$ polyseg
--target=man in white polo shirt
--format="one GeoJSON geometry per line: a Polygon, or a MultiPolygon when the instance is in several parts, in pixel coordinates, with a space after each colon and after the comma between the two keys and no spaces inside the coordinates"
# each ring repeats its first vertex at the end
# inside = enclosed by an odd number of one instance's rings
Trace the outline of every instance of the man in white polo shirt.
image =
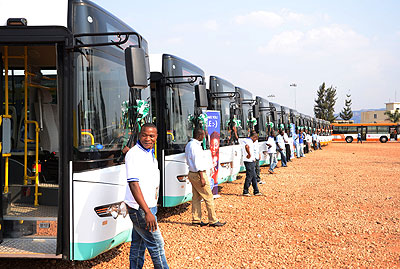
{"type": "Polygon", "coordinates": [[[243,154],[243,158],[246,169],[246,178],[244,184],[243,195],[246,196],[251,196],[250,192],[249,194],[249,189],[250,185],[252,185],[254,193],[254,195],[259,196],[263,195],[261,194],[258,188],[256,171],[255,170],[255,162],[256,158],[255,157],[254,142],[258,139],[258,135],[255,131],[251,131],[250,136],[247,138],[243,140],[244,147],[243,154]]]}
{"type": "Polygon", "coordinates": [[[127,204],[130,217],[133,224],[132,239],[129,258],[130,262],[130,268],[142,268],[144,263],[145,253],[147,247],[153,262],[154,268],[169,268],[166,260],[164,246],[164,241],[158,227],[156,215],[157,211],[157,205],[160,177],[157,160],[154,153],[154,145],[157,139],[157,130],[155,124],[147,123],[143,125],[139,135],[139,140],[135,146],[127,152],[125,159],[126,173],[128,183],[124,202],[127,204]]]}
{"type": "Polygon", "coordinates": [[[214,200],[210,185],[210,181],[206,173],[206,170],[211,168],[209,161],[211,156],[205,156],[206,152],[202,149],[201,144],[205,136],[205,132],[200,128],[196,128],[194,131],[194,138],[185,146],[185,156],[189,169],[188,177],[192,185],[192,191],[193,195],[192,200],[192,224],[198,226],[203,226],[208,225],[212,227],[223,227],[227,222],[220,222],[217,218],[215,208],[214,200]],[[208,224],[201,221],[202,214],[201,207],[201,202],[202,198],[205,202],[208,215],[208,224]]]}
{"type": "Polygon", "coordinates": [[[275,131],[273,130],[272,129],[271,134],[268,139],[266,145],[267,143],[269,158],[270,162],[268,171],[270,174],[274,174],[274,168],[276,167],[277,163],[276,148],[276,144],[275,131]]]}

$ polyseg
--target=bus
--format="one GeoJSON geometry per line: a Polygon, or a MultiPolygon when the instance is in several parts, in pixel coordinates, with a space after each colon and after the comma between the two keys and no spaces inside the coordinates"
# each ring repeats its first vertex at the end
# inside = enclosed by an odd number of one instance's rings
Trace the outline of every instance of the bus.
{"type": "MultiPolygon", "coordinates": [[[[242,145],[242,141],[248,137],[250,132],[254,127],[254,123],[252,122],[253,116],[252,110],[254,105],[255,101],[251,92],[239,87],[234,87],[237,94],[235,101],[236,105],[238,108],[238,120],[240,121],[240,125],[237,127],[237,131],[240,145],[242,145]]],[[[243,162],[243,158],[241,158],[240,171],[241,172],[245,171],[245,167],[243,162]]],[[[243,152],[243,147],[242,150],[243,152]]]]}
{"type": "Polygon", "coordinates": [[[201,114],[203,109],[207,109],[208,101],[201,105],[198,89],[199,85],[205,85],[205,80],[204,71],[190,62],[170,54],[154,54],[150,55],[151,78],[151,95],[153,106],[151,107],[154,118],[153,121],[157,126],[159,135],[158,135],[156,152],[160,170],[160,204],[165,207],[172,207],[186,202],[192,200],[192,188],[188,178],[188,168],[185,158],[185,146],[193,136],[193,131],[195,127],[193,120],[201,114]]]}
{"type": "Polygon", "coordinates": [[[399,138],[398,135],[400,131],[400,125],[393,123],[360,123],[348,124],[332,123],[332,131],[333,141],[346,141],[347,143],[351,143],[355,140],[357,140],[358,133],[361,133],[361,141],[371,141],[385,143],[388,141],[398,141],[399,138]]]}
{"type": "Polygon", "coordinates": [[[0,257],[59,258],[73,260],[88,260],[130,239],[132,224],[123,203],[126,187],[125,166],[121,160],[122,149],[137,138],[138,123],[151,115],[139,111],[136,106],[150,102],[150,95],[147,41],[132,28],[99,6],[87,0],[33,1],[9,1],[0,11],[0,33],[0,79],[1,151],[1,180],[2,198],[0,202],[0,257]]]}
{"type": "Polygon", "coordinates": [[[208,109],[220,111],[220,140],[219,157],[218,180],[218,184],[225,182],[230,182],[236,180],[238,174],[240,169],[240,163],[242,156],[241,148],[238,142],[233,138],[232,127],[236,116],[235,111],[236,111],[235,98],[237,94],[234,85],[228,81],[216,76],[209,76],[209,105],[208,109]]]}
{"type": "Polygon", "coordinates": [[[259,146],[260,158],[259,162],[261,166],[269,164],[269,160],[268,155],[263,153],[267,152],[267,147],[266,142],[272,130],[273,130],[271,122],[274,114],[276,118],[276,111],[271,109],[270,105],[268,100],[263,98],[259,96],[256,96],[256,102],[253,108],[254,116],[257,120],[257,125],[255,126],[255,130],[259,135],[259,146]]]}

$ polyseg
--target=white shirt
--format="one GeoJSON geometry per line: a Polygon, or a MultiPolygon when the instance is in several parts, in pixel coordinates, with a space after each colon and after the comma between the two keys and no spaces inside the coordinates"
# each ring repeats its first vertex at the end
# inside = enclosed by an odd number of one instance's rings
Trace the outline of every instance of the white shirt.
{"type": "Polygon", "coordinates": [[[254,143],[254,156],[255,160],[259,160],[260,156],[260,150],[259,150],[260,148],[258,140],[257,139],[254,143]]]}
{"type": "Polygon", "coordinates": [[[139,186],[143,195],[144,200],[149,208],[157,206],[160,178],[157,159],[155,158],[153,149],[146,149],[138,142],[133,148],[128,151],[125,158],[125,162],[127,182],[125,198],[124,202],[131,208],[138,209],[139,205],[134,198],[129,186],[129,182],[139,182],[139,186]]]}
{"type": "Polygon", "coordinates": [[[283,139],[285,143],[285,144],[289,144],[289,138],[286,132],[283,134],[283,139]]]}
{"type": "Polygon", "coordinates": [[[267,141],[267,145],[269,145],[272,147],[269,147],[267,152],[270,153],[276,153],[276,143],[274,137],[272,137],[270,136],[267,141]]]}
{"type": "Polygon", "coordinates": [[[284,141],[283,136],[279,134],[277,137],[277,142],[279,146],[281,149],[282,150],[286,149],[285,148],[285,144],[284,141]]]}
{"type": "Polygon", "coordinates": [[[210,159],[209,157],[205,155],[205,151],[202,149],[201,142],[196,139],[191,139],[191,141],[186,145],[185,150],[185,155],[186,161],[189,167],[189,171],[194,172],[205,171],[210,168],[210,159]]]}
{"type": "Polygon", "coordinates": [[[251,138],[247,138],[243,140],[243,161],[246,162],[254,162],[255,160],[254,151],[254,143],[251,138]],[[250,158],[247,158],[247,154],[248,154],[246,150],[246,145],[248,145],[249,146],[250,158]]]}
{"type": "Polygon", "coordinates": [[[310,143],[312,142],[312,138],[307,132],[306,137],[306,141],[310,143]]]}

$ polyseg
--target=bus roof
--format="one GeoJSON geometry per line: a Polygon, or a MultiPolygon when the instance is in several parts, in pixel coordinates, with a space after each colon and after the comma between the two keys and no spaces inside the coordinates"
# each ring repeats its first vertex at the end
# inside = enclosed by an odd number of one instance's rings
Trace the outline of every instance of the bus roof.
{"type": "Polygon", "coordinates": [[[348,123],[332,123],[333,126],[395,126],[400,124],[398,123],[390,123],[385,122],[381,123],[352,123],[354,124],[348,123]]]}

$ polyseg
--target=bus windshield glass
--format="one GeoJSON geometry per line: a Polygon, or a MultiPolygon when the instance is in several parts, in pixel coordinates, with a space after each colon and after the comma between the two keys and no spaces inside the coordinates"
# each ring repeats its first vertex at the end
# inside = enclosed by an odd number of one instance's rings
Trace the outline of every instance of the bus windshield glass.
{"type": "MultiPolygon", "coordinates": [[[[195,115],[196,107],[194,86],[200,82],[199,78],[193,83],[189,83],[191,78],[172,78],[167,80],[173,82],[166,89],[166,101],[167,105],[166,114],[166,123],[168,148],[182,152],[184,151],[184,147],[193,135],[193,125],[191,120],[195,115]],[[180,82],[180,84],[174,84],[174,82],[180,82]]],[[[163,60],[163,69],[166,77],[183,76],[198,75],[205,76],[202,70],[191,64],[177,58],[173,58],[170,56],[165,56],[163,60]]]]}

